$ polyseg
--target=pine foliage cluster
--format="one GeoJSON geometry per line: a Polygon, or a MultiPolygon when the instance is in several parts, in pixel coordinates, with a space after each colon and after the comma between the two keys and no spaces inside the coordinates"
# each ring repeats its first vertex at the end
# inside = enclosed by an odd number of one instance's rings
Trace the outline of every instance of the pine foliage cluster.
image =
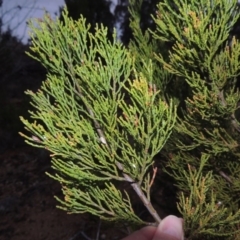
{"type": "Polygon", "coordinates": [[[240,154],[239,139],[240,125],[238,120],[240,95],[236,86],[240,71],[240,41],[230,32],[240,16],[236,0],[189,0],[177,1],[163,0],[157,6],[157,11],[153,18],[157,29],[143,32],[140,25],[142,0],[130,0],[129,8],[133,38],[126,48],[118,41],[115,33],[110,41],[107,37],[108,30],[103,25],[96,25],[94,32],[90,31],[90,26],[82,16],[77,22],[70,18],[65,9],[63,19],[54,21],[46,14],[43,19],[36,19],[30,23],[32,42],[30,56],[43,64],[48,72],[47,78],[37,92],[27,91],[35,111],[30,112],[31,121],[21,118],[29,134],[21,133],[32,146],[48,149],[51,153],[52,164],[55,174],[50,176],[61,183],[64,199],[58,199],[61,208],[71,213],[81,213],[88,212],[108,221],[123,222],[133,226],[156,225],[162,220],[152,204],[151,199],[155,192],[151,191],[156,175],[156,164],[173,179],[176,186],[178,199],[177,206],[184,220],[185,239],[240,239],[239,229],[240,219],[240,154]],[[135,213],[130,192],[118,186],[128,183],[152,216],[152,221],[146,221],[135,213]]]}

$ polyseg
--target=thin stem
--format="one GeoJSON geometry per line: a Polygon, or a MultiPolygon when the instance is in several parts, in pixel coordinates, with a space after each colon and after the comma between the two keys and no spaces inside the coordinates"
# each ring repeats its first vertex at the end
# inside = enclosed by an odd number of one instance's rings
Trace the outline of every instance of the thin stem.
{"type": "Polygon", "coordinates": [[[149,185],[150,189],[151,187],[152,186],[156,176],[157,171],[157,167],[154,167],[153,170],[153,176],[149,185]]]}
{"type": "Polygon", "coordinates": [[[156,222],[158,225],[161,221],[161,219],[156,211],[153,207],[151,203],[144,194],[138,183],[137,183],[127,174],[123,172],[124,168],[121,163],[117,162],[116,163],[116,164],[120,171],[122,171],[122,173],[124,177],[127,182],[131,183],[131,185],[134,190],[137,194],[145,206],[156,222]]]}
{"type": "Polygon", "coordinates": [[[222,171],[218,171],[220,175],[224,178],[230,183],[232,184],[233,183],[229,176],[228,176],[222,171]]]}

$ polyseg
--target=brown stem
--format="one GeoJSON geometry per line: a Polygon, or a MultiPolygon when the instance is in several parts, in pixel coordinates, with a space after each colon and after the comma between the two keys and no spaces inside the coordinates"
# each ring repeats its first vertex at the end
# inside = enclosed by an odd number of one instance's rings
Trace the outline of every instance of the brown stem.
{"type": "Polygon", "coordinates": [[[149,185],[149,187],[150,189],[153,184],[154,180],[156,176],[157,171],[157,167],[154,167],[153,170],[153,176],[149,185]]]}
{"type": "Polygon", "coordinates": [[[119,170],[123,172],[123,177],[124,175],[125,180],[130,183],[132,187],[139,197],[152,216],[158,225],[161,221],[161,219],[156,211],[153,207],[151,203],[144,194],[138,183],[137,183],[127,174],[122,171],[124,170],[124,168],[121,163],[117,162],[116,164],[119,170]]]}

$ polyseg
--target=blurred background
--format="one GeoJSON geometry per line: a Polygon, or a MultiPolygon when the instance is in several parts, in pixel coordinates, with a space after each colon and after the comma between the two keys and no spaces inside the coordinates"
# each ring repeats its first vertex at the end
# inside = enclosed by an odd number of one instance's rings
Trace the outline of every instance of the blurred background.
{"type": "Polygon", "coordinates": [[[55,1],[43,0],[3,0],[0,10],[1,22],[1,30],[4,32],[10,29],[13,36],[15,36],[24,43],[27,44],[28,42],[28,29],[26,23],[28,19],[33,18],[41,18],[44,13],[44,11],[48,11],[53,17],[59,14],[59,9],[65,4],[64,0],[53,0],[55,1]]]}

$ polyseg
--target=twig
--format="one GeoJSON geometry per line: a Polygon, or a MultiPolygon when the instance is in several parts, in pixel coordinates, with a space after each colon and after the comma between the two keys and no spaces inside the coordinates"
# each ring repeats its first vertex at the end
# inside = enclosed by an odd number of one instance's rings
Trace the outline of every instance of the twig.
{"type": "MultiPolygon", "coordinates": [[[[116,165],[118,168],[122,173],[124,178],[127,182],[131,183],[132,187],[137,194],[156,222],[157,226],[161,221],[161,219],[156,211],[153,207],[151,203],[144,194],[142,190],[139,185],[140,184],[135,183],[135,182],[128,174],[124,173],[124,169],[121,163],[116,161],[116,165]]],[[[84,103],[88,112],[92,118],[94,123],[95,128],[102,143],[107,146],[107,147],[110,152],[110,148],[106,140],[106,138],[102,130],[100,125],[96,119],[95,120],[94,114],[92,110],[84,100],[84,103]]],[[[77,83],[76,85],[77,90],[76,92],[83,101],[84,97],[84,96],[81,89],[77,83]]],[[[74,78],[75,76],[74,71],[72,71],[72,66],[69,66],[69,68],[74,78]]]]}
{"type": "Polygon", "coordinates": [[[218,171],[220,175],[224,178],[230,183],[232,184],[233,183],[229,176],[228,176],[222,171],[218,171]]]}
{"type": "Polygon", "coordinates": [[[157,171],[157,167],[154,167],[153,170],[153,176],[149,185],[149,187],[150,189],[153,184],[154,180],[156,176],[157,171]]]}
{"type": "MultiPolygon", "coordinates": [[[[124,168],[120,162],[116,162],[116,165],[120,171],[121,171],[124,178],[127,182],[131,183],[131,185],[134,190],[137,194],[156,222],[156,226],[157,225],[161,222],[161,219],[156,211],[153,207],[151,203],[144,194],[138,183],[137,183],[127,174],[123,172],[124,168]]],[[[89,107],[86,102],[85,105],[87,109],[88,112],[92,118],[97,132],[99,136],[101,142],[106,145],[109,151],[110,151],[110,149],[105,137],[105,136],[97,120],[95,119],[94,114],[90,107],[89,107]]],[[[77,84],[77,88],[79,96],[83,99],[84,97],[82,92],[79,86],[77,84]]]]}
{"type": "Polygon", "coordinates": [[[161,219],[156,211],[153,207],[151,203],[144,194],[138,183],[135,182],[128,174],[124,173],[124,168],[121,163],[117,162],[116,163],[116,164],[119,170],[122,171],[122,173],[124,177],[127,182],[131,183],[131,185],[134,190],[137,194],[145,206],[156,222],[157,226],[161,221],[161,219]]]}

